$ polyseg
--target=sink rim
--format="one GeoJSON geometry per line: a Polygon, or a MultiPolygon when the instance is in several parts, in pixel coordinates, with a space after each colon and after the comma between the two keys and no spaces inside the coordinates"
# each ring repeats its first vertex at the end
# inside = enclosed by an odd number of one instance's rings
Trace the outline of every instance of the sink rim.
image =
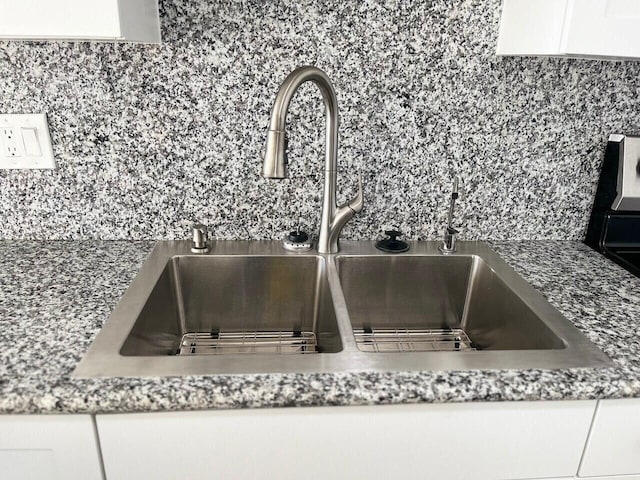
{"type": "Polygon", "coordinates": [[[320,254],[314,250],[302,253],[285,251],[277,241],[214,241],[208,254],[191,254],[189,241],[159,241],[137,274],[72,374],[75,378],[253,374],[276,373],[311,373],[421,371],[593,368],[611,367],[615,364],[571,322],[516,272],[483,241],[458,242],[458,250],[453,256],[478,256],[514,290],[554,333],[566,343],[566,348],[557,350],[483,350],[471,352],[439,352],[381,353],[362,352],[357,348],[339,276],[337,263],[340,257],[393,256],[444,256],[437,250],[438,242],[410,242],[411,250],[395,255],[376,250],[373,241],[343,241],[338,254],[320,254]],[[245,256],[314,257],[321,258],[332,299],[343,351],[310,355],[281,355],[267,354],[176,357],[172,356],[122,356],[119,352],[148,297],[170,258],[176,256],[245,256]]]}

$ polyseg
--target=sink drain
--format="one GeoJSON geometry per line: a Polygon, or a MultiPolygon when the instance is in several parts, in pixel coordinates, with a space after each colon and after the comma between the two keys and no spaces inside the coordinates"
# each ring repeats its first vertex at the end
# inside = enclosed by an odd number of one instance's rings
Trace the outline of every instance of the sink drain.
{"type": "Polygon", "coordinates": [[[254,354],[302,354],[317,353],[317,345],[315,333],[311,332],[295,331],[279,332],[269,331],[239,332],[214,332],[190,332],[183,335],[177,355],[187,356],[194,355],[254,354]]]}
{"type": "Polygon", "coordinates": [[[362,329],[353,329],[358,349],[364,352],[418,352],[441,351],[471,351],[476,350],[467,334],[461,329],[375,329],[366,328],[362,329]]]}

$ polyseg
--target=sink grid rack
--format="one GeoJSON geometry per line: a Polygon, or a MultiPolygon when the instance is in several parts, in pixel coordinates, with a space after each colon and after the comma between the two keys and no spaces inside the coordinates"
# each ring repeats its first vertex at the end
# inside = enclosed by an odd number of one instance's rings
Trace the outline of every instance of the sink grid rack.
{"type": "Polygon", "coordinates": [[[472,351],[477,350],[471,340],[463,329],[455,328],[431,329],[374,329],[365,327],[361,329],[353,329],[358,349],[364,352],[418,352],[441,351],[472,351]]]}
{"type": "Polygon", "coordinates": [[[212,331],[210,332],[188,332],[183,335],[177,353],[182,356],[201,355],[247,354],[309,354],[319,352],[315,332],[295,331],[268,331],[230,332],[212,331]]]}

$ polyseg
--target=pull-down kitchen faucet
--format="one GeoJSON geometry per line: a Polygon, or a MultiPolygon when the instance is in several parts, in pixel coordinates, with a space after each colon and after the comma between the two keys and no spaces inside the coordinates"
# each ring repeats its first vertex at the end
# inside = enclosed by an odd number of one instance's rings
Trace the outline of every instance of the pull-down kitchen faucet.
{"type": "Polygon", "coordinates": [[[318,243],[318,253],[336,253],[339,249],[338,243],[340,232],[349,219],[363,209],[363,196],[361,180],[359,178],[359,191],[354,199],[340,206],[336,206],[338,127],[339,120],[336,94],[330,79],[322,70],[312,66],[305,66],[296,69],[285,79],[278,92],[273,107],[266,145],[263,168],[263,177],[270,179],[281,179],[287,177],[287,160],[286,117],[290,102],[300,85],[308,81],[315,83],[320,90],[325,104],[326,126],[325,165],[325,175],[322,212],[318,243]]]}

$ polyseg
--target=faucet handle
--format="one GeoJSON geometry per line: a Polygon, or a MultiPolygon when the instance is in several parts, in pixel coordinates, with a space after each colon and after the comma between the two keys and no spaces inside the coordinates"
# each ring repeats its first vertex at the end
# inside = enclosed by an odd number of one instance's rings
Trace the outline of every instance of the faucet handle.
{"type": "Polygon", "coordinates": [[[356,214],[362,211],[364,203],[361,174],[358,181],[359,185],[358,192],[352,200],[344,203],[337,207],[330,225],[330,231],[339,233],[348,220],[352,218],[356,214]]]}
{"type": "Polygon", "coordinates": [[[362,211],[364,204],[364,198],[362,184],[362,176],[361,172],[358,176],[358,191],[356,195],[347,205],[354,213],[358,213],[362,211]]]}

